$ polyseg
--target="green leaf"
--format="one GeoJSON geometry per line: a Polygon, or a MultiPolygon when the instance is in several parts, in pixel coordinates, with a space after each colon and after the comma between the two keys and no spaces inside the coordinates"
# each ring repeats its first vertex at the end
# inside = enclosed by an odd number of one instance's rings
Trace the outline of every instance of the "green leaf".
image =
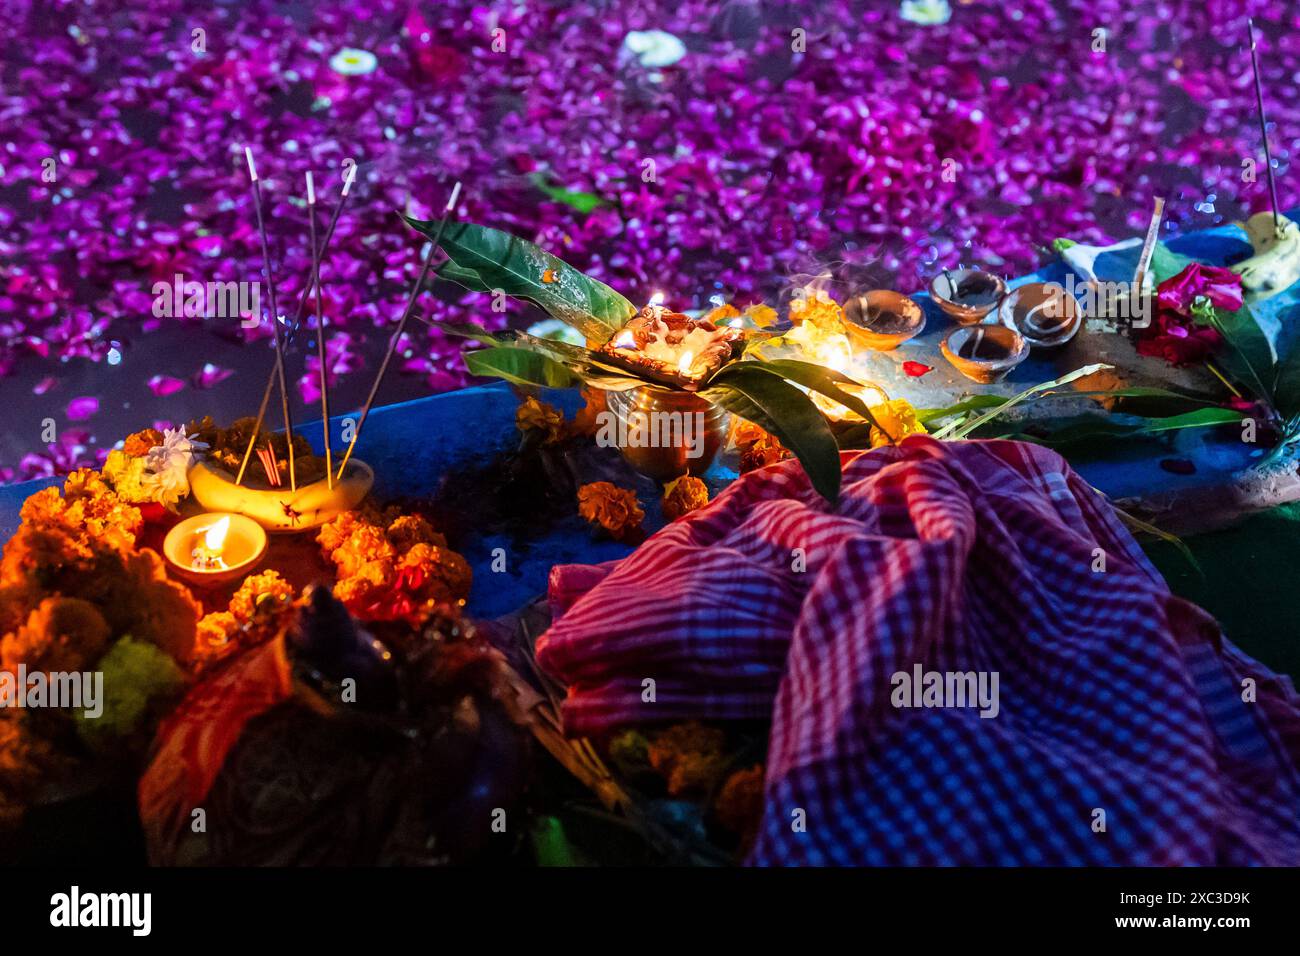
{"type": "MultiPolygon", "coordinates": [[[[841,372],[824,366],[792,359],[761,360],[760,367],[775,372],[786,379],[825,396],[856,413],[868,423],[877,427],[894,443],[898,440],[882,427],[862,400],[838,387],[842,384],[862,388],[862,384],[841,372]]],[[[746,363],[735,363],[725,367],[712,377],[709,384],[725,384],[726,376],[734,369],[743,369],[746,363]]]]}
{"type": "Polygon", "coordinates": [[[1150,265],[1150,272],[1156,285],[1180,273],[1195,260],[1191,258],[1172,251],[1162,242],[1157,242],[1154,248],[1150,265]]]}
{"type": "MultiPolygon", "coordinates": [[[[1300,414],[1300,344],[1292,348],[1286,358],[1279,363],[1276,372],[1274,391],[1274,407],[1286,419],[1291,419],[1300,414]]],[[[1297,317],[1289,317],[1294,322],[1297,317]]]]}
{"type": "Polygon", "coordinates": [[[555,201],[573,208],[584,215],[599,207],[607,204],[604,199],[593,193],[570,190],[552,185],[542,173],[534,173],[529,176],[531,182],[551,199],[555,201]]]}
{"type": "Polygon", "coordinates": [[[476,271],[458,265],[455,261],[448,259],[432,271],[441,278],[452,281],[462,286],[470,291],[490,294],[491,290],[476,271]]]}
{"type": "Polygon", "coordinates": [[[1229,376],[1259,398],[1271,405],[1275,404],[1274,385],[1276,374],[1271,346],[1249,307],[1245,306],[1235,312],[1213,309],[1206,318],[1207,324],[1216,329],[1226,342],[1218,356],[1229,376]]]}
{"type": "Polygon", "coordinates": [[[429,320],[428,324],[446,334],[475,341],[488,346],[498,346],[506,343],[480,326],[469,324],[460,324],[452,323],[441,320],[429,320]]]}
{"type": "Polygon", "coordinates": [[[917,416],[918,422],[925,425],[932,421],[972,411],[1000,407],[1008,401],[1008,397],[991,395],[976,395],[948,407],[931,409],[917,409],[917,416]]]}
{"type": "Polygon", "coordinates": [[[1082,367],[1057,379],[1034,386],[1008,399],[997,407],[963,421],[955,421],[934,434],[936,438],[947,439],[963,438],[1016,405],[1021,404],[1044,393],[1104,369],[1111,368],[1108,364],[1098,363],[1082,367]]]}
{"type": "Polygon", "coordinates": [[[566,388],[576,386],[581,380],[564,365],[538,352],[525,348],[510,346],[499,346],[465,352],[463,356],[466,366],[470,373],[477,376],[501,378],[514,384],[555,388],[566,388]]]}
{"type": "Polygon", "coordinates": [[[1227,408],[1207,407],[1182,414],[1158,418],[1147,418],[1134,421],[1122,421],[1108,416],[1086,415],[1064,420],[1067,424],[1054,428],[1051,421],[1035,422],[1051,429],[1046,436],[1031,434],[1024,436],[1041,444],[1056,447],[1101,439],[1112,440],[1147,436],[1180,429],[1207,427],[1240,422],[1243,414],[1227,408]]]}
{"type": "MultiPolygon", "coordinates": [[[[534,244],[505,232],[471,223],[454,223],[445,228],[440,245],[455,265],[448,276],[463,284],[478,283],[476,291],[502,290],[506,294],[533,302],[557,319],[573,327],[586,337],[602,344],[637,311],[631,302],[607,285],[589,277],[534,244]]],[[[404,217],[412,227],[431,238],[437,231],[437,223],[404,217]]]]}
{"type": "Polygon", "coordinates": [[[538,865],[544,867],[572,867],[580,865],[576,854],[566,835],[563,824],[557,817],[549,815],[540,815],[535,817],[530,828],[530,835],[533,848],[538,865]]]}
{"type": "Polygon", "coordinates": [[[841,480],[839,449],[826,419],[807,395],[775,373],[761,368],[758,363],[743,363],[727,376],[725,384],[712,385],[696,394],[767,430],[797,457],[817,492],[832,503],[837,499],[841,480]]]}

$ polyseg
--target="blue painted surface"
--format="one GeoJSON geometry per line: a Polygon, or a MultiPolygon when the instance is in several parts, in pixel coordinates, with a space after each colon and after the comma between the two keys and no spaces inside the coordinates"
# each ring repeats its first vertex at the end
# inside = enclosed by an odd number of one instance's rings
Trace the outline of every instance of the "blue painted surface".
{"type": "MultiPolygon", "coordinates": [[[[376,468],[376,496],[428,496],[436,490],[439,481],[452,467],[487,462],[519,440],[513,421],[518,400],[503,382],[373,409],[356,454],[376,468]]],[[[632,548],[610,541],[595,541],[585,524],[575,516],[522,548],[500,537],[482,536],[460,544],[475,573],[468,610],[476,616],[491,617],[507,613],[544,592],[550,568],[557,563],[592,563],[624,557],[632,548]],[[495,548],[505,549],[506,572],[494,573],[491,569],[495,548]]],[[[1151,489],[1224,483],[1251,464],[1252,450],[1237,439],[1216,437],[1208,430],[1198,429],[1151,441],[1114,443],[1104,460],[1080,460],[1073,463],[1086,479],[1111,496],[1126,497],[1151,489]],[[1193,476],[1174,475],[1158,467],[1159,459],[1175,455],[1196,459],[1198,470],[1193,476]]],[[[1211,262],[1221,262],[1233,253],[1249,251],[1238,229],[1228,227],[1178,238],[1168,244],[1176,251],[1211,262]]],[[[6,540],[18,526],[18,510],[26,496],[61,479],[44,479],[0,488],[0,540],[6,540]]],[[[1016,391],[1062,374],[1061,360],[1032,357],[1014,370],[1008,382],[1016,391]]],[[[647,514],[647,530],[662,526],[657,485],[626,470],[622,480],[635,485],[647,514]]],[[[924,353],[934,348],[951,327],[925,295],[916,296],[931,317],[926,332],[915,342],[924,353]]],[[[1287,342],[1295,335],[1279,318],[1299,300],[1294,288],[1256,308],[1257,315],[1285,330],[1287,342]]],[[[1066,269],[1056,262],[1011,284],[1063,279],[1066,269]]],[[[553,392],[545,398],[572,415],[580,403],[576,392],[553,392]]],[[[723,462],[705,477],[715,491],[736,476],[723,462]]],[[[318,423],[307,423],[299,430],[320,452],[321,437],[318,423]]],[[[1120,254],[1112,268],[1133,270],[1120,254]]],[[[337,435],[342,416],[334,419],[337,435]]]]}

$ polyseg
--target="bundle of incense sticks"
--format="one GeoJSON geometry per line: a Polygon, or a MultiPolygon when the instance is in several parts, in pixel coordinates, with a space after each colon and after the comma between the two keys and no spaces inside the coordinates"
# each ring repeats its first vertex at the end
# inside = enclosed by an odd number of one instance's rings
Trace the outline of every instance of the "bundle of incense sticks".
{"type": "MultiPolygon", "coordinates": [[[[309,296],[315,291],[317,296],[318,348],[323,353],[323,319],[319,288],[320,263],[328,247],[356,177],[356,165],[348,167],[339,202],[335,208],[323,239],[318,248],[315,239],[315,191],[310,172],[307,173],[308,206],[311,226],[312,263],[308,280],[300,297],[296,314],[285,335],[281,335],[278,313],[273,316],[277,350],[276,360],[267,382],[252,431],[235,480],[236,485],[242,483],[264,422],[271,396],[278,381],[280,385],[287,434],[292,437],[292,427],[288,410],[288,396],[283,364],[284,354],[303,317],[309,296]]],[[[268,279],[268,290],[272,290],[268,247],[261,212],[261,194],[250,148],[244,148],[254,189],[257,218],[268,279]]],[[[322,368],[321,385],[322,419],[325,424],[328,455],[328,413],[327,376],[322,368]]],[[[294,473],[294,452],[291,439],[289,445],[291,484],[296,491],[296,477],[294,473]]],[[[272,291],[272,311],[275,311],[272,291]]]]}
{"type": "Polygon", "coordinates": [[[257,454],[261,462],[269,484],[273,487],[279,487],[282,481],[271,442],[268,439],[266,447],[257,449],[257,454]]]}

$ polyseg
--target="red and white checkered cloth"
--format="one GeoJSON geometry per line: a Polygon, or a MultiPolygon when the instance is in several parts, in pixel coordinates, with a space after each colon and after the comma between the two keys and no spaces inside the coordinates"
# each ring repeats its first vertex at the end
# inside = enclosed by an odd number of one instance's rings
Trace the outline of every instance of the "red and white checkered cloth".
{"type": "Polygon", "coordinates": [[[1300,701],[1291,685],[1227,644],[1209,615],[1172,594],[1105,501],[1050,450],[1011,441],[943,443],[918,435],[893,448],[843,455],[844,487],[836,506],[819,499],[795,461],[743,475],[708,507],[668,526],[619,563],[554,568],[549,589],[556,622],[537,643],[540,665],[570,687],[562,716],[570,734],[597,734],[623,725],[686,719],[772,718],[762,829],[750,861],[762,864],[1300,864],[1300,701]],[[903,708],[892,705],[893,674],[924,671],[998,673],[998,716],[982,719],[976,707],[903,708]],[[644,680],[654,679],[654,701],[643,701],[644,680]]]}

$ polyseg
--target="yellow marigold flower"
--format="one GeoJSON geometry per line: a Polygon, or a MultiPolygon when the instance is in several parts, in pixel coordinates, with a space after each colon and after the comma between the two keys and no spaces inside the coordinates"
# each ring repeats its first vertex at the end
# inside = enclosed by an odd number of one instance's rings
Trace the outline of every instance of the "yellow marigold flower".
{"type": "Polygon", "coordinates": [[[627,540],[640,530],[644,514],[633,491],[619,488],[609,482],[601,481],[584,485],[578,490],[579,512],[582,517],[594,525],[601,527],[617,540],[627,540]]]}
{"type": "Polygon", "coordinates": [[[552,444],[563,438],[564,428],[564,416],[559,410],[530,396],[516,410],[516,425],[520,432],[526,435],[530,432],[535,431],[540,433],[544,444],[552,444]]]}
{"type": "Polygon", "coordinates": [[[472,581],[472,570],[466,560],[457,552],[425,543],[418,543],[396,563],[399,571],[416,572],[412,577],[419,582],[415,590],[425,598],[440,602],[463,603],[468,597],[472,581]]]}
{"type": "Polygon", "coordinates": [[[123,500],[133,503],[144,503],[152,500],[151,494],[143,486],[142,481],[145,471],[146,463],[144,457],[131,457],[122,450],[115,450],[110,451],[102,471],[103,476],[111,483],[115,491],[123,500]]]}
{"type": "Polygon", "coordinates": [[[666,519],[672,521],[706,505],[709,499],[707,486],[701,479],[688,475],[684,475],[668,483],[664,488],[663,503],[663,512],[666,519]]]}
{"type": "Polygon", "coordinates": [[[881,427],[872,426],[870,432],[871,447],[875,448],[889,443],[891,437],[896,442],[909,435],[916,434],[928,434],[926,428],[917,419],[916,409],[905,399],[896,399],[868,408],[881,427]]]}
{"type": "Polygon", "coordinates": [[[446,547],[446,541],[443,535],[435,531],[426,519],[418,515],[400,515],[389,523],[386,530],[386,537],[399,554],[408,551],[417,544],[430,544],[440,548],[446,547]]]}
{"type": "Polygon", "coordinates": [[[792,320],[796,325],[808,323],[825,333],[843,332],[843,313],[841,307],[825,292],[813,290],[806,290],[806,294],[792,299],[789,311],[792,320]]]}
{"type": "Polygon", "coordinates": [[[227,655],[235,646],[234,639],[240,628],[240,624],[230,611],[217,611],[206,615],[197,623],[196,636],[195,657],[202,664],[209,664],[227,655]]]}
{"type": "Polygon", "coordinates": [[[229,609],[234,618],[241,623],[253,622],[259,611],[270,611],[273,617],[291,609],[296,590],[273,569],[246,578],[231,599],[229,609]]]}

